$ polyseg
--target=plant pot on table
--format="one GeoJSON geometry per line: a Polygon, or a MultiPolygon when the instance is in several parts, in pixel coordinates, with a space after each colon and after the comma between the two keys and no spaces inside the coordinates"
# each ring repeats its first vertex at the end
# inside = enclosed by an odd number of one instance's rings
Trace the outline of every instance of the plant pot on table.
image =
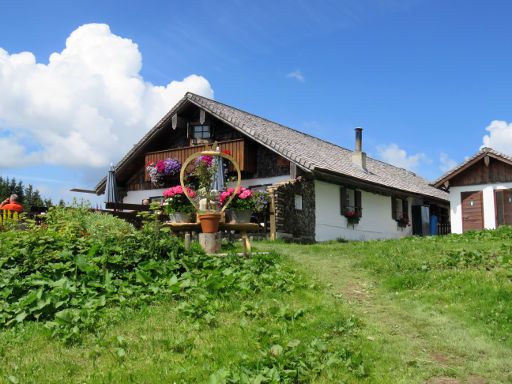
{"type": "Polygon", "coordinates": [[[219,228],[219,222],[221,218],[221,213],[219,212],[208,212],[206,213],[202,213],[198,214],[198,218],[200,222],[201,226],[201,229],[203,233],[214,233],[218,232],[219,228]]]}
{"type": "Polygon", "coordinates": [[[192,223],[192,215],[191,213],[183,212],[175,212],[169,214],[169,218],[171,223],[192,223]]]}
{"type": "Polygon", "coordinates": [[[229,209],[231,210],[227,210],[228,218],[228,223],[233,224],[243,224],[250,223],[250,222],[252,215],[252,211],[250,210],[243,210],[229,209]]]}

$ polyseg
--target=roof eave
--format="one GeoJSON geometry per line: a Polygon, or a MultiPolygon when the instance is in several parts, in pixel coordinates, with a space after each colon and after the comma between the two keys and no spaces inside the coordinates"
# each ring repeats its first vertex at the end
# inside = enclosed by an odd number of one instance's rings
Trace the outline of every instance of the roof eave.
{"type": "Polygon", "coordinates": [[[376,190],[382,193],[386,193],[391,195],[396,194],[405,194],[410,196],[414,196],[431,199],[445,203],[450,202],[447,195],[445,199],[440,197],[422,193],[414,192],[388,186],[383,184],[375,183],[370,181],[362,180],[356,177],[344,174],[327,169],[318,167],[312,172],[317,176],[323,175],[336,176],[340,177],[340,178],[349,180],[352,184],[360,186],[363,190],[366,186],[366,188],[376,190]]]}

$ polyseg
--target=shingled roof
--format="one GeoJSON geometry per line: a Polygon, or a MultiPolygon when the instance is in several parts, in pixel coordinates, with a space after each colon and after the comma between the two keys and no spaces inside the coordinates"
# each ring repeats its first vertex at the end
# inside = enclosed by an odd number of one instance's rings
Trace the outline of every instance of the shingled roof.
{"type": "MultiPolygon", "coordinates": [[[[142,145],[153,136],[172,115],[187,101],[192,103],[261,144],[271,149],[307,171],[316,171],[323,170],[369,183],[384,187],[443,200],[449,199],[447,193],[434,187],[426,180],[409,171],[368,157],[366,171],[352,162],[352,151],[252,114],[210,99],[188,92],[181,101],[150,131],[146,134],[136,146],[118,163],[118,168],[124,165],[135,152],[138,147],[142,145]]],[[[101,181],[96,188],[101,188],[101,181]]]]}
{"type": "Polygon", "coordinates": [[[512,165],[512,157],[507,155],[488,147],[483,147],[474,155],[452,169],[448,171],[436,180],[433,184],[436,187],[441,187],[444,183],[465,170],[482,159],[486,156],[488,156],[512,165]]]}

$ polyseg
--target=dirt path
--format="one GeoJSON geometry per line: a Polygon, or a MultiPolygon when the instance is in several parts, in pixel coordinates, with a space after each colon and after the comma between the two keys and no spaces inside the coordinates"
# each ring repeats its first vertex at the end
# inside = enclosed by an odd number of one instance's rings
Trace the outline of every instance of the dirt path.
{"type": "Polygon", "coordinates": [[[473,384],[494,383],[512,383],[512,371],[511,350],[444,313],[442,308],[425,305],[409,295],[386,291],[365,271],[354,267],[349,257],[339,254],[320,253],[307,246],[288,246],[278,246],[279,251],[292,257],[304,271],[314,275],[320,282],[328,287],[328,291],[338,300],[364,320],[364,337],[368,342],[367,351],[374,359],[374,376],[382,378],[376,382],[409,383],[450,384],[467,383],[473,384]]]}

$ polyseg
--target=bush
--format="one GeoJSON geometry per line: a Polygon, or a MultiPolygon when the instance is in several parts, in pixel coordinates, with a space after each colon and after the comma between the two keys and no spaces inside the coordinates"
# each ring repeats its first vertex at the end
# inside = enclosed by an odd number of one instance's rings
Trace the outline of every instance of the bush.
{"type": "Polygon", "coordinates": [[[11,326],[28,321],[40,321],[53,330],[53,334],[67,341],[79,340],[83,330],[91,331],[101,329],[108,308],[135,307],[163,298],[172,298],[183,301],[180,307],[185,314],[211,322],[215,319],[215,299],[227,294],[250,295],[263,289],[290,290],[293,286],[293,274],[279,265],[279,258],[274,255],[264,255],[245,260],[235,256],[222,258],[205,255],[198,247],[187,252],[180,241],[161,229],[154,223],[137,231],[121,220],[82,209],[57,208],[50,211],[46,227],[35,227],[28,231],[7,231],[0,234],[0,326],[11,326]]]}

